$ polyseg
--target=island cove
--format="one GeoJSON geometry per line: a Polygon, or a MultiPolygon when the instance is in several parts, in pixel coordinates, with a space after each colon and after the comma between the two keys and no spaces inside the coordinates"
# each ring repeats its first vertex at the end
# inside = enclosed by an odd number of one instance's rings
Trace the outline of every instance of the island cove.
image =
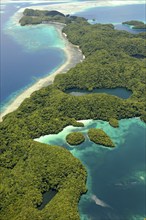
{"type": "MultiPolygon", "coordinates": [[[[74,45],[69,42],[68,41],[64,33],[62,33],[62,30],[64,26],[64,24],[58,23],[54,22],[56,23],[50,23],[48,26],[48,28],[54,27],[54,28],[58,34],[62,41],[64,45],[60,48],[57,50],[61,49],[65,54],[64,55],[65,62],[59,66],[59,67],[52,70],[51,73],[46,75],[42,78],[36,78],[36,80],[33,80],[33,81],[32,85],[29,84],[28,86],[23,89],[22,90],[17,96],[17,92],[15,96],[14,95],[15,99],[10,99],[10,100],[6,106],[4,104],[4,108],[2,105],[2,111],[0,117],[0,121],[2,121],[2,117],[11,112],[12,112],[18,108],[25,98],[27,98],[35,91],[39,90],[39,89],[48,85],[52,83],[56,75],[58,74],[67,72],[70,68],[74,67],[77,63],[82,61],[84,58],[83,54],[82,53],[79,49],[78,46],[74,45]]],[[[36,34],[38,34],[37,31],[36,34]]],[[[60,52],[59,50],[58,53],[60,52]]]]}
{"type": "Polygon", "coordinates": [[[2,194],[2,203],[1,220],[14,218],[21,219],[40,219],[79,220],[79,215],[77,206],[80,196],[87,191],[85,184],[87,176],[85,168],[78,159],[74,158],[69,151],[61,147],[49,146],[37,142],[32,140],[48,134],[58,134],[65,127],[69,125],[78,126],[82,126],[78,120],[89,119],[98,119],[108,121],[112,118],[120,120],[124,118],[139,117],[146,122],[145,104],[145,60],[132,57],[138,55],[146,56],[145,49],[145,41],[141,35],[135,35],[122,31],[114,30],[113,25],[103,25],[99,24],[91,25],[84,19],[74,19],[63,28],[63,31],[67,36],[70,42],[80,47],[86,59],[72,68],[65,74],[60,74],[55,77],[54,83],[33,93],[29,98],[24,101],[16,111],[5,116],[1,125],[1,160],[3,177],[2,182],[3,193],[2,194]],[[121,87],[132,91],[132,95],[128,99],[124,99],[106,94],[93,94],[81,96],[72,96],[65,93],[65,90],[74,88],[90,90],[100,88],[115,88],[121,87]],[[41,212],[36,207],[42,203],[42,194],[50,190],[56,190],[57,193],[41,212]],[[5,197],[9,193],[9,198],[5,197]]]}
{"type": "Polygon", "coordinates": [[[59,145],[69,150],[76,158],[80,159],[85,166],[88,172],[87,187],[88,190],[86,194],[82,196],[79,203],[80,219],[83,220],[83,219],[87,220],[91,218],[98,218],[102,220],[107,218],[109,220],[118,220],[116,219],[125,220],[142,220],[145,216],[144,212],[145,208],[144,196],[146,175],[144,169],[145,165],[145,157],[144,153],[145,149],[145,133],[146,125],[137,118],[125,119],[119,121],[119,128],[117,129],[111,127],[108,122],[99,120],[83,120],[79,122],[84,124],[84,127],[67,126],[62,131],[55,135],[56,134],[42,136],[35,140],[42,143],[54,145],[59,145]],[[98,128],[105,131],[116,145],[116,148],[109,148],[95,144],[87,138],[84,143],[78,146],[69,146],[66,142],[66,136],[72,132],[81,132],[86,137],[90,128],[98,128]]]}

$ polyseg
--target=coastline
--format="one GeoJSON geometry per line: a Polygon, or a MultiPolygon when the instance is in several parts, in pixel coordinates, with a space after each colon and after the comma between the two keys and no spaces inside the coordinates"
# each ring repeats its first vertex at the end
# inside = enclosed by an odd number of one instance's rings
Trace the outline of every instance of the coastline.
{"type": "Polygon", "coordinates": [[[49,23],[45,25],[53,25],[60,36],[65,42],[65,46],[66,47],[62,48],[64,52],[66,57],[66,61],[58,68],[52,71],[52,74],[49,75],[39,80],[31,86],[29,87],[17,96],[6,108],[0,115],[0,122],[2,121],[4,116],[16,110],[21,104],[25,99],[30,97],[32,93],[36,91],[53,83],[55,76],[62,73],[66,73],[70,68],[74,67],[77,63],[82,62],[85,57],[84,56],[78,46],[71,44],[67,39],[67,38],[66,34],[62,33],[62,30],[65,25],[63,24],[52,22],[49,23]]]}
{"type": "MultiPolygon", "coordinates": [[[[58,74],[67,72],[70,68],[74,67],[77,63],[82,62],[85,58],[81,51],[77,45],[72,45],[72,44],[68,42],[67,37],[62,31],[64,24],[54,23],[56,22],[51,22],[45,25],[50,25],[55,26],[60,36],[64,39],[66,43],[64,48],[62,48],[64,52],[66,57],[66,61],[60,66],[56,69],[49,73],[50,75],[47,76],[42,78],[26,89],[19,94],[14,100],[10,101],[8,105],[0,114],[0,121],[1,123],[3,117],[9,113],[10,113],[16,110],[21,104],[24,100],[25,98],[29,98],[32,93],[48,85],[53,83],[55,76],[58,74]]],[[[94,7],[99,6],[97,7],[104,6],[99,4],[103,1],[99,1],[97,5],[95,4],[94,0],[91,1],[86,1],[90,4],[82,5],[82,4],[78,2],[71,3],[67,1],[62,4],[61,3],[62,7],[60,9],[60,4],[53,5],[53,3],[47,7],[54,9],[64,12],[69,10],[70,12],[74,13],[74,9],[76,11],[81,11],[81,7],[83,11],[84,10],[90,6],[94,7]],[[77,7],[74,6],[74,4],[77,4],[77,7]],[[66,6],[64,9],[64,5],[66,6]],[[65,11],[61,11],[64,10],[66,10],[65,11]]],[[[27,7],[25,7],[19,9],[14,16],[13,25],[19,25],[18,20],[22,15],[23,10],[27,7]]],[[[40,6],[31,6],[28,8],[41,9],[47,9],[46,5],[42,6],[38,5],[40,6]]],[[[116,6],[117,2],[119,5],[118,1],[114,1],[116,5],[109,3],[110,4],[105,4],[106,6],[111,4],[111,6],[116,6]]],[[[127,1],[130,2],[132,1],[127,1]]]]}

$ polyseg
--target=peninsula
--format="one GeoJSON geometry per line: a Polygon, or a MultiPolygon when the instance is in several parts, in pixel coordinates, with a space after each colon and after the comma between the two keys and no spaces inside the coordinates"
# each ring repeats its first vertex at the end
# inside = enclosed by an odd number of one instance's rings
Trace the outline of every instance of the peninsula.
{"type": "Polygon", "coordinates": [[[61,23],[66,24],[70,23],[76,20],[76,22],[82,20],[86,20],[85,18],[81,18],[76,16],[72,16],[68,14],[68,15],[65,16],[64,14],[57,11],[50,11],[44,10],[46,11],[38,10],[28,9],[30,8],[26,9],[25,9],[23,13],[23,17],[19,21],[22,26],[28,25],[29,24],[34,25],[44,23],[52,22],[57,22],[61,23]]]}

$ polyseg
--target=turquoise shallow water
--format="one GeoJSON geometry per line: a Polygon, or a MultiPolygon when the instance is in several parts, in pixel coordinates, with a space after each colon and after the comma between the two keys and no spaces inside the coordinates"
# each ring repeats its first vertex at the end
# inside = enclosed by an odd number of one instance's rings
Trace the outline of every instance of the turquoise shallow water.
{"type": "Polygon", "coordinates": [[[145,137],[146,125],[137,118],[127,119],[120,120],[120,128],[115,128],[111,127],[108,122],[96,120],[88,120],[84,121],[85,127],[83,128],[76,128],[72,126],[66,127],[63,131],[56,135],[51,135],[40,137],[37,141],[44,143],[56,145],[60,145],[68,149],[75,157],[79,158],[86,167],[88,174],[87,186],[88,190],[87,194],[82,196],[79,205],[81,220],[130,220],[137,219],[139,220],[145,216],[145,187],[146,183],[145,160],[145,137]],[[87,130],[92,127],[101,128],[111,137],[116,146],[114,149],[110,149],[103,146],[97,145],[89,141],[87,135],[87,130]],[[86,137],[86,142],[80,145],[81,146],[72,147],[67,144],[65,140],[66,135],[72,131],[80,131],[84,133],[86,137]]]}
{"type": "Polygon", "coordinates": [[[17,43],[18,44],[22,46],[24,51],[36,53],[40,51],[41,50],[46,50],[50,48],[57,47],[62,49],[65,45],[65,43],[59,35],[58,32],[54,26],[44,24],[31,26],[25,26],[23,27],[19,25],[16,25],[14,21],[13,22],[13,17],[12,17],[5,27],[4,32],[12,37],[17,43]]]}
{"type": "Polygon", "coordinates": [[[30,26],[22,27],[16,23],[16,19],[14,15],[18,8],[16,7],[20,6],[23,7],[23,4],[7,4],[4,8],[5,13],[1,17],[2,30],[1,33],[1,68],[0,72],[1,76],[1,111],[3,111],[17,96],[18,95],[41,78],[51,74],[60,66],[65,62],[66,56],[63,49],[65,45],[65,43],[58,32],[55,27],[47,25],[42,25],[30,26]]]}

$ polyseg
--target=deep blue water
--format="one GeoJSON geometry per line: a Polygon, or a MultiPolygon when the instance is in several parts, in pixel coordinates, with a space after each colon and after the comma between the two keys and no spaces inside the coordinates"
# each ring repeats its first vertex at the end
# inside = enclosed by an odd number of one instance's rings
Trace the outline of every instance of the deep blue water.
{"type": "Polygon", "coordinates": [[[146,7],[144,4],[141,4],[137,5],[126,5],[122,6],[104,7],[98,7],[81,12],[77,13],[75,13],[75,15],[84,17],[90,21],[88,22],[95,23],[112,23],[114,24],[116,29],[129,31],[130,32],[135,34],[143,31],[145,30],[132,30],[131,28],[124,25],[121,25],[122,22],[131,20],[135,20],[146,21],[145,15],[146,7]],[[92,19],[95,19],[95,22],[92,21],[92,19]]]}
{"type": "Polygon", "coordinates": [[[64,59],[64,55],[62,51],[56,48],[49,48],[49,50],[39,50],[39,52],[35,53],[31,52],[23,51],[23,48],[7,35],[3,35],[2,40],[4,43],[1,50],[3,55],[1,58],[1,102],[5,101],[9,99],[11,95],[13,96],[15,92],[16,92],[24,88],[33,83],[37,80],[43,76],[44,76],[55,68],[63,63],[64,59]],[[4,46],[7,45],[6,47],[4,46]]]}
{"type": "Polygon", "coordinates": [[[91,9],[78,13],[75,14],[78,15],[79,15],[84,17],[88,19],[95,19],[98,21],[96,22],[107,23],[120,23],[124,21],[131,20],[138,20],[145,21],[145,5],[141,4],[137,5],[128,5],[122,6],[104,7],[97,7],[93,9],[91,9]]]}
{"type": "MultiPolygon", "coordinates": [[[[2,31],[1,34],[1,67],[0,71],[1,79],[1,107],[4,107],[7,102],[14,98],[18,94],[27,87],[46,75],[55,69],[63,63],[66,58],[64,53],[61,47],[63,43],[60,39],[55,29],[51,28],[50,30],[47,26],[35,27],[32,28],[28,27],[23,28],[21,27],[15,27],[13,24],[13,20],[11,20],[11,17],[18,9],[19,4],[7,4],[4,10],[6,12],[1,14],[2,31]]],[[[29,5],[27,4],[23,4],[23,7],[29,5]]]]}

